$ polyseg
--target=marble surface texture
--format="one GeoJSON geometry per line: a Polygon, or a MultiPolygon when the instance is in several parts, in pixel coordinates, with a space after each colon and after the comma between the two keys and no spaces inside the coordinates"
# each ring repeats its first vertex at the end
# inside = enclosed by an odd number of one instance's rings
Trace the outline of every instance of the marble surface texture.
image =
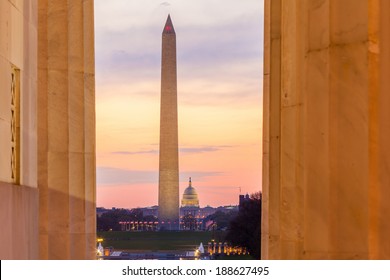
{"type": "Polygon", "coordinates": [[[389,80],[386,76],[390,67],[389,52],[390,42],[387,30],[390,26],[388,1],[370,0],[356,0],[335,1],[329,0],[275,1],[265,0],[265,11],[264,110],[263,205],[262,253],[263,259],[390,259],[390,242],[387,237],[390,233],[390,206],[384,202],[389,198],[390,164],[390,149],[386,143],[390,141],[389,124],[389,80]]]}
{"type": "Polygon", "coordinates": [[[93,259],[95,255],[96,220],[95,207],[96,196],[95,151],[95,114],[94,45],[94,29],[93,0],[75,1],[49,0],[0,0],[0,220],[2,227],[0,231],[0,259],[93,259]],[[10,106],[11,70],[13,66],[20,70],[20,185],[11,184],[10,160],[11,138],[10,130],[11,114],[10,106]]]}

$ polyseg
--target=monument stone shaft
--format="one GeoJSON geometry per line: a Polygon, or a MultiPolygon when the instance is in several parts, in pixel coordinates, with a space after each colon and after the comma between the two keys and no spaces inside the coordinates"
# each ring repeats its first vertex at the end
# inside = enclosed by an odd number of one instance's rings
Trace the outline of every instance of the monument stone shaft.
{"type": "Polygon", "coordinates": [[[162,58],[161,81],[160,137],[159,178],[159,218],[160,222],[164,222],[164,229],[174,229],[178,227],[179,217],[179,187],[178,164],[178,127],[177,104],[177,82],[176,59],[176,35],[169,14],[162,34],[162,58]]]}

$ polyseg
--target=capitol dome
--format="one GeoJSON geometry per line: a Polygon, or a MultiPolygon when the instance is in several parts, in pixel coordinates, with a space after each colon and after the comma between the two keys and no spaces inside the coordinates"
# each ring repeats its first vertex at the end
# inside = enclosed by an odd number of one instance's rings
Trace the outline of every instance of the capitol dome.
{"type": "Polygon", "coordinates": [[[195,189],[195,188],[192,187],[191,176],[189,179],[189,185],[185,190],[183,194],[182,203],[181,201],[182,207],[190,206],[195,207],[199,207],[199,202],[198,195],[195,189]]]}

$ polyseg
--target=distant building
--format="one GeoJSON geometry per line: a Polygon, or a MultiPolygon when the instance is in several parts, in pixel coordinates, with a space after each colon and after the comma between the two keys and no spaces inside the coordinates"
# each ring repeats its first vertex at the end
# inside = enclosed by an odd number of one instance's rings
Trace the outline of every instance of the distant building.
{"type": "Polygon", "coordinates": [[[250,200],[250,196],[247,194],[245,195],[239,195],[239,211],[242,207],[242,206],[245,202],[250,200]]]}
{"type": "Polygon", "coordinates": [[[218,209],[217,207],[215,212],[217,211],[221,211],[225,213],[231,212],[232,211],[236,211],[238,210],[238,206],[236,205],[230,205],[226,206],[219,206],[218,209]]]}
{"type": "Polygon", "coordinates": [[[110,211],[110,210],[103,207],[97,207],[96,209],[96,213],[98,217],[101,217],[102,215],[103,214],[110,211]]]}
{"type": "Polygon", "coordinates": [[[202,221],[201,220],[202,218],[199,205],[199,200],[198,195],[195,189],[192,185],[191,176],[189,179],[189,185],[184,191],[181,203],[180,212],[180,228],[184,230],[201,230],[202,221]]]}
{"type": "Polygon", "coordinates": [[[159,217],[158,216],[158,207],[156,204],[155,206],[140,208],[140,209],[142,212],[144,217],[147,216],[159,217]]]}
{"type": "Polygon", "coordinates": [[[203,208],[200,208],[200,215],[202,218],[206,218],[206,217],[215,213],[216,212],[216,208],[209,206],[207,206],[203,208]]]}
{"type": "Polygon", "coordinates": [[[191,176],[189,179],[189,185],[185,190],[183,194],[182,202],[181,203],[182,207],[195,207],[199,208],[199,200],[198,195],[195,189],[192,186],[191,176]]]}

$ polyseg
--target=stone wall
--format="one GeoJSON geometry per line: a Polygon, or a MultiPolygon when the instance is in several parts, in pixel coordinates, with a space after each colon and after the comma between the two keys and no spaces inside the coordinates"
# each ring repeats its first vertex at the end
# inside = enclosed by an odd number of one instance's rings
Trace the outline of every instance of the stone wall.
{"type": "Polygon", "coordinates": [[[38,214],[37,161],[37,77],[37,1],[1,0],[0,5],[0,222],[1,226],[0,235],[0,259],[38,259],[38,214]],[[18,108],[18,117],[13,118],[11,113],[12,95],[12,73],[18,72],[18,79],[14,81],[19,93],[18,108]],[[18,127],[17,138],[17,156],[12,160],[12,121],[18,127]],[[14,180],[11,175],[13,164],[17,164],[18,178],[14,180]]]}
{"type": "Polygon", "coordinates": [[[0,259],[39,259],[38,227],[38,189],[34,188],[0,182],[0,219],[1,223],[0,238],[0,259]]]}

